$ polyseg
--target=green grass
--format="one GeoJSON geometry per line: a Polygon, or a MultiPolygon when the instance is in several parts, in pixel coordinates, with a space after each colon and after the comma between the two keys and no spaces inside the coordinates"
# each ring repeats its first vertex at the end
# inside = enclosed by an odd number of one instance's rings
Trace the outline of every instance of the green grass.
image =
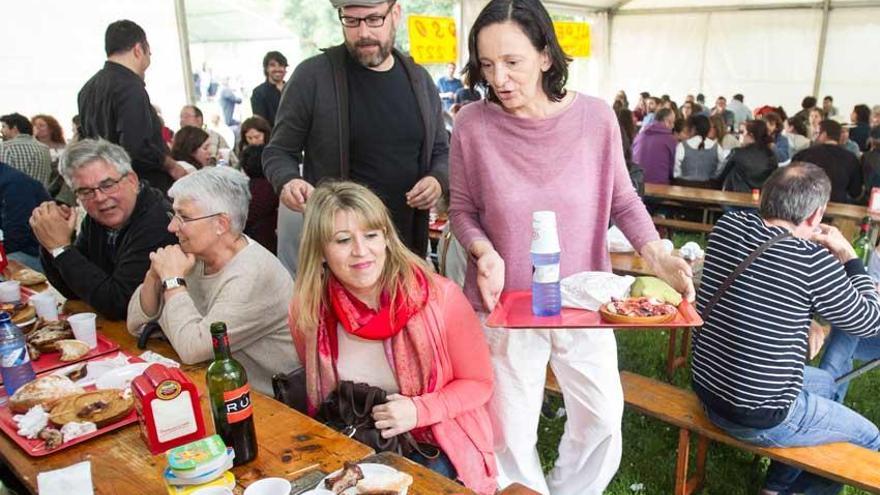
{"type": "MultiPolygon", "coordinates": [[[[678,436],[677,430],[666,424],[626,409],[623,420],[623,457],[619,471],[606,491],[609,495],[647,495],[672,493],[678,436]],[[633,484],[643,484],[643,490],[636,492],[630,489],[633,484]]],[[[701,493],[705,495],[751,495],[757,493],[761,485],[768,461],[736,449],[713,443],[710,448],[707,464],[706,486],[701,493]]],[[[651,331],[626,331],[617,333],[620,368],[643,375],[665,380],[665,353],[668,340],[667,332],[651,331]]],[[[880,420],[880,402],[876,398],[876,391],[880,389],[880,370],[859,377],[850,388],[847,398],[848,405],[876,423],[880,420]]],[[[557,455],[557,446],[562,433],[565,419],[542,419],[539,426],[539,451],[545,471],[549,471],[557,455]]],[[[673,382],[677,387],[690,388],[690,367],[678,370],[673,382]]],[[[550,409],[554,411],[563,405],[560,398],[548,397],[550,409]]],[[[867,492],[847,487],[843,493],[847,495],[861,495],[867,492]]]]}

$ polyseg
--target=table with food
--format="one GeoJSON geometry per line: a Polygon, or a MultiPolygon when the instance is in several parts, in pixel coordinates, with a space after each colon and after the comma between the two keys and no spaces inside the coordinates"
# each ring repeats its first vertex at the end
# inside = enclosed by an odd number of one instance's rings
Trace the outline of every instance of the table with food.
{"type": "Polygon", "coordinates": [[[64,301],[40,275],[11,262],[0,285],[0,355],[3,389],[0,393],[0,458],[30,493],[71,495],[133,493],[218,495],[222,494],[273,495],[306,493],[321,494],[471,494],[466,488],[396,454],[386,453],[374,456],[374,450],[248,387],[245,374],[235,375],[236,363],[229,353],[225,324],[211,326],[216,358],[211,364],[180,365],[172,347],[162,339],[151,339],[143,350],[125,328],[125,322],[105,320],[80,301],[64,301]]]}

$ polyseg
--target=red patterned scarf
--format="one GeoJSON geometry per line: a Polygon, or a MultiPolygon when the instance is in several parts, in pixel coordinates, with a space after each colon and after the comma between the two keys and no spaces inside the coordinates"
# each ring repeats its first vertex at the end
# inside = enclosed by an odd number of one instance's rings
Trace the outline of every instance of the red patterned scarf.
{"type": "Polygon", "coordinates": [[[416,280],[415,286],[408,288],[399,285],[393,307],[387,290],[380,295],[380,308],[376,312],[354,296],[331,274],[328,283],[328,298],[331,304],[322,306],[322,314],[316,333],[304,335],[306,340],[305,351],[316,359],[305,359],[308,398],[310,412],[315,413],[327,396],[336,389],[338,380],[335,364],[338,358],[337,326],[341,324],[342,328],[350,334],[369,340],[390,340],[391,362],[402,396],[416,396],[433,391],[436,386],[436,379],[434,350],[429,331],[424,326],[424,318],[413,317],[423,310],[429,298],[429,287],[427,277],[421,269],[413,267],[416,280]]]}

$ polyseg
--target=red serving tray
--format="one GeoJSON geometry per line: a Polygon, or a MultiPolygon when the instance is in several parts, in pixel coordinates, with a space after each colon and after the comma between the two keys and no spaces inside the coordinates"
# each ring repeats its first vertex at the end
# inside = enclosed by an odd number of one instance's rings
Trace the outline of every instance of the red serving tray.
{"type": "Polygon", "coordinates": [[[702,326],[703,321],[693,306],[688,301],[683,301],[678,307],[678,312],[673,320],[667,322],[650,324],[636,323],[614,323],[603,320],[599,312],[580,309],[563,308],[560,315],[547,317],[535,316],[532,312],[532,302],[531,291],[511,291],[503,292],[498,303],[486,321],[486,326],[496,328],[522,329],[529,328],[563,329],[568,328],[607,328],[630,329],[691,327],[702,326]]]}
{"type": "MultiPolygon", "coordinates": [[[[15,414],[10,411],[5,402],[6,394],[5,390],[0,390],[0,397],[5,401],[0,408],[0,429],[27,454],[33,457],[40,457],[55,453],[103,434],[129,425],[138,421],[136,408],[132,408],[131,414],[116,422],[98,429],[94,432],[74,439],[52,450],[47,449],[43,441],[39,439],[28,439],[17,434],[17,425],[11,417],[15,414]]],[[[130,355],[124,351],[119,351],[129,357],[129,363],[144,362],[139,357],[130,355]]],[[[87,391],[91,391],[97,389],[93,384],[83,388],[87,391]]],[[[42,376],[50,373],[41,373],[42,376]]]]}

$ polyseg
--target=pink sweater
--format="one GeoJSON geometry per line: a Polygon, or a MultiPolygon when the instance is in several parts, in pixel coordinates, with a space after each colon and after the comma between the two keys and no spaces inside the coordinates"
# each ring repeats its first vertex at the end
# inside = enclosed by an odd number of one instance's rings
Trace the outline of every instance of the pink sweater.
{"type": "MultiPolygon", "coordinates": [[[[476,240],[489,240],[505,262],[505,290],[522,290],[531,288],[531,261],[529,255],[532,211],[555,210],[561,249],[561,278],[582,271],[610,271],[611,266],[606,244],[606,232],[612,219],[638,251],[646,243],[659,238],[651,219],[631,183],[624,161],[618,124],[609,106],[597,98],[576,94],[573,102],[560,112],[546,119],[524,119],[507,114],[499,105],[484,101],[467,105],[456,117],[450,152],[450,215],[453,233],[466,249],[476,240]]],[[[475,264],[470,259],[465,284],[465,292],[474,309],[482,309],[475,276],[475,264]]]]}

